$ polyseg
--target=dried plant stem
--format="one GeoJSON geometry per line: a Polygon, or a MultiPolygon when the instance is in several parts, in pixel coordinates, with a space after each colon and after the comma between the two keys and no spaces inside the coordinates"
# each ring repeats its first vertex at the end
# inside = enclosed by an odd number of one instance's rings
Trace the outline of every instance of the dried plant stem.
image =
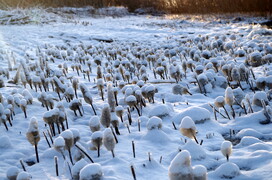
{"type": "Polygon", "coordinates": [[[199,144],[199,143],[195,135],[193,135],[193,137],[197,144],[199,144]]]}
{"type": "Polygon", "coordinates": [[[130,167],[132,174],[134,180],[136,180],[136,175],[135,170],[132,164],[130,167]]]}
{"type": "Polygon", "coordinates": [[[21,164],[23,171],[27,172],[26,171],[26,169],[22,159],[21,158],[20,163],[21,164]]]}
{"type": "Polygon", "coordinates": [[[51,141],[52,145],[53,143],[53,139],[51,134],[49,130],[47,128],[47,132],[51,141]]]}
{"type": "Polygon", "coordinates": [[[177,130],[175,123],[172,121],[172,124],[175,130],[177,130]]]}
{"type": "Polygon", "coordinates": [[[97,114],[92,103],[91,104],[92,110],[93,110],[95,115],[97,115],[97,114]]]}
{"type": "Polygon", "coordinates": [[[34,146],[35,147],[35,151],[36,157],[37,162],[39,163],[39,159],[38,150],[38,146],[36,142],[34,146]]]}
{"type": "Polygon", "coordinates": [[[113,135],[115,139],[116,143],[118,143],[118,140],[116,135],[113,130],[112,126],[110,127],[113,135]]]}
{"type": "Polygon", "coordinates": [[[90,156],[80,147],[76,144],[75,143],[75,147],[79,149],[93,164],[94,162],[90,156]]]}
{"type": "Polygon", "coordinates": [[[228,113],[224,105],[223,108],[229,120],[230,120],[229,114],[228,113]]]}
{"type": "Polygon", "coordinates": [[[49,147],[50,149],[51,147],[51,146],[45,133],[43,131],[43,134],[49,147]]]}
{"type": "Polygon", "coordinates": [[[58,160],[57,156],[54,156],[55,167],[56,175],[57,176],[59,176],[58,164],[58,160]]]}
{"type": "Polygon", "coordinates": [[[133,153],[133,157],[136,158],[135,148],[135,144],[133,140],[132,142],[132,147],[133,153]]]}
{"type": "Polygon", "coordinates": [[[68,152],[70,160],[72,165],[74,165],[72,156],[71,151],[71,149],[68,149],[68,152]]]}

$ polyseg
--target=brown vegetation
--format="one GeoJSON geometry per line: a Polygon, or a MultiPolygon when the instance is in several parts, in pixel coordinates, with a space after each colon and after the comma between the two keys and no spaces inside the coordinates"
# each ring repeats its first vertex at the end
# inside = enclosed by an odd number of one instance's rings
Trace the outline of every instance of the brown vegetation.
{"type": "Polygon", "coordinates": [[[75,7],[92,6],[97,8],[113,6],[121,6],[128,7],[129,11],[133,11],[139,8],[151,8],[157,11],[162,11],[175,14],[182,13],[201,13],[205,14],[212,13],[248,13],[250,12],[266,14],[271,14],[272,0],[209,0],[153,0],[106,0],[0,0],[0,8],[15,7],[29,7],[34,6],[57,7],[61,7],[66,6],[75,7]]]}

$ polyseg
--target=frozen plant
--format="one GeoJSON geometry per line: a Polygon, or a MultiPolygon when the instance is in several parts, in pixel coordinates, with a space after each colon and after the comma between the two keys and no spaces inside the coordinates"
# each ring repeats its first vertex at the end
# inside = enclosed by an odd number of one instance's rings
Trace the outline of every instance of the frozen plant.
{"type": "Polygon", "coordinates": [[[182,150],[184,151],[179,152],[171,162],[171,163],[168,170],[168,175],[170,180],[191,180],[193,179],[191,163],[191,158],[190,153],[186,150],[182,150]]]}
{"type": "Polygon", "coordinates": [[[117,115],[115,114],[117,113],[111,113],[111,123],[115,130],[115,133],[118,135],[120,135],[119,128],[119,119],[117,115]]]}
{"type": "Polygon", "coordinates": [[[103,92],[104,86],[104,82],[102,78],[98,79],[97,80],[97,86],[98,90],[100,93],[102,99],[104,102],[104,90],[103,92]]]}
{"type": "Polygon", "coordinates": [[[232,110],[232,115],[234,119],[235,117],[235,112],[233,107],[234,101],[234,96],[233,91],[229,86],[225,91],[225,103],[229,105],[230,106],[232,110]]]}
{"type": "Polygon", "coordinates": [[[88,163],[83,159],[82,159],[77,162],[75,164],[72,168],[71,170],[72,172],[72,179],[75,180],[79,180],[80,177],[79,176],[81,169],[85,167],[88,163]]]}
{"type": "Polygon", "coordinates": [[[111,118],[110,109],[108,104],[105,104],[102,110],[100,119],[100,123],[106,128],[110,126],[111,118]]]}
{"type": "Polygon", "coordinates": [[[98,155],[99,158],[100,156],[100,150],[102,143],[103,137],[103,133],[101,131],[97,131],[93,133],[91,137],[91,141],[94,146],[95,147],[96,147],[98,155]]]}
{"type": "Polygon", "coordinates": [[[73,165],[73,160],[71,152],[71,149],[74,144],[74,139],[73,134],[71,130],[68,129],[64,131],[59,135],[62,136],[65,141],[65,149],[68,150],[70,160],[73,165]]]}
{"type": "Polygon", "coordinates": [[[221,145],[221,150],[222,154],[226,157],[227,161],[229,161],[229,158],[232,152],[232,143],[229,141],[223,141],[221,145]]]}
{"type": "Polygon", "coordinates": [[[109,83],[107,85],[107,93],[108,103],[110,107],[111,111],[111,112],[115,112],[115,105],[116,105],[114,92],[113,91],[112,85],[113,84],[109,83]]]}
{"type": "Polygon", "coordinates": [[[262,101],[261,103],[262,99],[265,103],[266,104],[268,104],[268,99],[266,93],[263,91],[259,91],[255,93],[253,97],[252,104],[256,106],[262,107],[262,101]]]}
{"type": "Polygon", "coordinates": [[[196,127],[194,121],[188,116],[187,116],[182,119],[179,129],[180,127],[180,132],[185,136],[189,138],[194,138],[197,144],[198,144],[198,142],[196,136],[196,127]]]}
{"type": "Polygon", "coordinates": [[[92,116],[89,122],[89,126],[92,132],[99,131],[100,129],[100,124],[99,117],[97,116],[92,116]]]}
{"type": "Polygon", "coordinates": [[[76,110],[78,110],[80,115],[80,116],[84,116],[83,115],[81,111],[82,107],[82,103],[77,99],[74,99],[70,102],[69,107],[72,111],[74,111],[75,116],[77,116],[76,110]]]}
{"type": "Polygon", "coordinates": [[[116,142],[112,132],[110,129],[111,128],[106,128],[103,133],[103,143],[105,147],[108,151],[111,151],[113,158],[115,157],[114,150],[116,142]]]}
{"type": "Polygon", "coordinates": [[[215,99],[215,103],[214,103],[217,108],[221,108],[222,107],[227,115],[229,120],[230,120],[229,114],[228,113],[225,107],[225,100],[223,96],[219,96],[215,99]]]}
{"type": "Polygon", "coordinates": [[[115,108],[116,114],[121,120],[122,123],[123,121],[124,108],[123,107],[119,105],[120,106],[118,106],[115,108]]]}
{"type": "Polygon", "coordinates": [[[23,98],[20,102],[20,106],[22,110],[24,113],[25,118],[27,118],[26,107],[27,109],[27,101],[24,99],[23,98]]]}
{"type": "Polygon", "coordinates": [[[32,118],[31,118],[30,122],[26,135],[29,142],[35,147],[36,159],[39,164],[38,146],[38,142],[40,141],[40,136],[39,132],[37,119],[34,117],[32,118]]]}

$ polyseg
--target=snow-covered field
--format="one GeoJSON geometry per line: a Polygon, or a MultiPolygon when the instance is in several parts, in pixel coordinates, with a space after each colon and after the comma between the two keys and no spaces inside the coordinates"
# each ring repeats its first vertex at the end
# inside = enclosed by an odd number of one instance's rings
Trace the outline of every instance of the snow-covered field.
{"type": "MultiPolygon", "coordinates": [[[[272,153],[271,97],[272,77],[272,30],[250,23],[264,20],[260,18],[246,18],[236,23],[228,18],[219,20],[212,17],[154,17],[146,16],[98,17],[76,16],[68,17],[34,11],[31,17],[36,20],[22,25],[15,24],[10,25],[11,21],[1,18],[0,35],[0,85],[1,99],[0,112],[1,116],[0,137],[0,179],[7,179],[7,174],[12,175],[21,172],[16,179],[25,179],[21,162],[25,165],[26,172],[34,179],[72,179],[71,174],[76,178],[87,179],[91,179],[92,175],[106,179],[133,179],[131,167],[134,168],[136,178],[140,180],[151,179],[205,179],[206,173],[208,179],[271,179],[272,153]],[[55,174],[55,155],[58,160],[59,178],[55,174]],[[34,144],[38,144],[39,164],[36,158],[34,144]],[[91,160],[78,149],[79,146],[88,155],[96,164],[92,164],[91,160]],[[51,143],[49,135],[53,126],[55,130],[51,143]],[[63,131],[68,125],[70,130],[63,131]],[[136,151],[133,155],[133,145],[136,151]],[[69,153],[70,149],[72,162],[69,153]]],[[[3,17],[6,12],[0,12],[3,17]]]]}

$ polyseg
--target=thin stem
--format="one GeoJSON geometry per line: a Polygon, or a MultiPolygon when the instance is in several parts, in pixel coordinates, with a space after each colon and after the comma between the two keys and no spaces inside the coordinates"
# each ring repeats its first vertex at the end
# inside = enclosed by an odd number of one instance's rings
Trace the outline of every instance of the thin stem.
{"type": "Polygon", "coordinates": [[[45,133],[43,131],[43,134],[49,147],[50,149],[51,147],[51,146],[45,133]]]}
{"type": "Polygon", "coordinates": [[[75,143],[75,147],[79,149],[93,164],[94,162],[90,156],[80,147],[76,144],[75,143]]]}
{"type": "Polygon", "coordinates": [[[228,113],[224,105],[223,108],[224,109],[227,116],[230,121],[229,113],[228,115],[228,113]]]}
{"type": "Polygon", "coordinates": [[[54,157],[55,165],[56,176],[59,176],[58,164],[58,160],[57,156],[54,157]]]}
{"type": "Polygon", "coordinates": [[[35,145],[35,149],[36,159],[39,164],[39,159],[38,150],[37,143],[35,143],[34,147],[35,145]]]}

